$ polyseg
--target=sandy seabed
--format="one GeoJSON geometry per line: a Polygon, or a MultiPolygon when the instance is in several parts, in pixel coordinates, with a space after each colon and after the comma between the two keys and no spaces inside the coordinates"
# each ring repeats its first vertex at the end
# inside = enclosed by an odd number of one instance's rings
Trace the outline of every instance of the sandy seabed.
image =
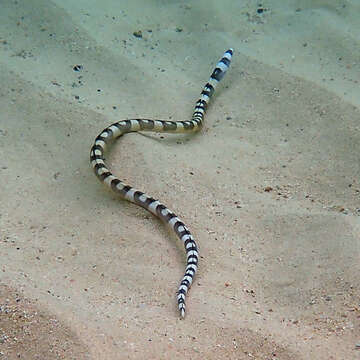
{"type": "Polygon", "coordinates": [[[0,5],[0,178],[0,358],[9,359],[280,359],[360,359],[360,161],[360,61],[359,1],[270,1],[260,4],[253,1],[88,1],[3,1],[0,5]],[[142,209],[118,199],[96,180],[89,166],[89,150],[96,135],[110,123],[126,118],[185,119],[191,117],[192,107],[217,60],[228,47],[236,49],[232,64],[209,107],[202,133],[191,135],[127,134],[112,147],[107,162],[117,176],[165,203],[182,218],[195,235],[201,255],[199,271],[187,299],[188,313],[184,322],[178,318],[175,294],[185,266],[184,251],[179,241],[155,218],[142,209]]]}

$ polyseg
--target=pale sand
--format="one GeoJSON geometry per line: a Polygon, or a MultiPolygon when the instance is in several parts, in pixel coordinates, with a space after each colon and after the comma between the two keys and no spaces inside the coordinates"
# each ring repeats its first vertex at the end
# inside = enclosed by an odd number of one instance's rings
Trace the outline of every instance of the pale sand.
{"type": "Polygon", "coordinates": [[[354,359],[360,356],[355,344],[360,343],[359,273],[360,205],[359,157],[360,137],[359,1],[286,1],[268,1],[260,15],[255,2],[215,1],[180,2],[56,1],[4,1],[0,4],[0,135],[1,159],[0,318],[0,350],[5,359],[63,359],[337,359],[354,359]],[[232,66],[209,108],[204,131],[194,136],[128,134],[113,146],[108,161],[116,175],[164,202],[188,224],[200,246],[201,264],[189,297],[187,319],[179,321],[174,296],[186,262],[182,245],[158,220],[140,208],[114,197],[93,175],[88,162],[90,147],[96,135],[111,122],[132,117],[188,119],[195,101],[218,58],[229,47],[236,48],[232,66]],[[78,73],[73,70],[74,65],[84,66],[78,73]],[[132,35],[142,29],[142,39],[132,35]]]}

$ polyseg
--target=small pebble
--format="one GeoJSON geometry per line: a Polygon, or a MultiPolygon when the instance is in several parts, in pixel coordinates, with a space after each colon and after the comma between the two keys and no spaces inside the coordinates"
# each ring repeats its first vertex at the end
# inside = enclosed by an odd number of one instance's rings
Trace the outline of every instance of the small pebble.
{"type": "Polygon", "coordinates": [[[78,72],[82,70],[83,68],[83,66],[81,65],[75,65],[73,68],[74,71],[78,72]]]}
{"type": "Polygon", "coordinates": [[[134,36],[138,38],[142,38],[142,31],[140,30],[136,30],[138,31],[134,31],[133,34],[134,36]]]}

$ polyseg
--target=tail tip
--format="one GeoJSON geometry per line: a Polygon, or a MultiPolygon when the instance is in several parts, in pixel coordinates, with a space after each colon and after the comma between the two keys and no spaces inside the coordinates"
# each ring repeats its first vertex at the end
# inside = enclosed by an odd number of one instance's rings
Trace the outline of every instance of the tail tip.
{"type": "Polygon", "coordinates": [[[180,319],[184,319],[185,317],[185,307],[180,307],[182,308],[179,308],[180,319]]]}

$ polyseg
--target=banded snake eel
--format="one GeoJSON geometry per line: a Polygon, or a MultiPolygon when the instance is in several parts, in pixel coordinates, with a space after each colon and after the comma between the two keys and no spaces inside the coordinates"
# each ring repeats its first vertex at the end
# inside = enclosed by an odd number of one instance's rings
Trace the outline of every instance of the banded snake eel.
{"type": "Polygon", "coordinates": [[[122,198],[142,207],[150,212],[170,226],[178,237],[184,243],[187,259],[185,273],[180,284],[177,294],[177,301],[181,319],[184,318],[186,309],[185,300],[186,295],[191,285],[198,266],[199,255],[195,241],[189,230],[179,218],[161,202],[126,184],[118,178],[110,171],[105,163],[105,159],[104,155],[107,145],[112,141],[126,133],[141,131],[147,131],[173,133],[186,133],[198,131],[202,128],[206,109],[217,84],[222,79],[229,67],[233,53],[231,48],[225,52],[223,56],[217,64],[208,81],[205,85],[196,104],[191,120],[185,121],[169,121],[145,119],[134,119],[122,120],[115,123],[104,129],[96,138],[90,153],[90,161],[96,176],[106,185],[122,198]]]}

